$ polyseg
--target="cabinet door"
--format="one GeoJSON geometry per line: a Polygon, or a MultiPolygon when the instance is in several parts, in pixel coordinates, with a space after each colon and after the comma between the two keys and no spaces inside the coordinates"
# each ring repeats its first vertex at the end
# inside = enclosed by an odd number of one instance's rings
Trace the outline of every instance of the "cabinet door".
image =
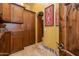
{"type": "Polygon", "coordinates": [[[2,8],[3,11],[2,12],[3,17],[2,15],[3,20],[7,21],[11,21],[10,12],[10,4],[6,3],[3,3],[2,6],[3,10],[2,8]]]}
{"type": "MultiPolygon", "coordinates": [[[[61,12],[60,13],[62,13],[62,15],[60,15],[60,29],[59,30],[60,30],[60,38],[59,41],[60,41],[60,48],[62,48],[64,46],[64,49],[74,54],[74,55],[79,55],[79,23],[78,22],[79,22],[79,11],[78,11],[79,10],[78,7],[76,7],[76,4],[68,4],[68,5],[63,5],[64,8],[62,9],[62,7],[60,7],[61,12]],[[63,43],[62,45],[61,43],[63,43]],[[63,11],[65,11],[63,12],[63,11]],[[65,13],[65,14],[64,13],[65,13]],[[63,17],[64,16],[64,17],[63,17]],[[64,44],[64,45],[63,45],[64,44]]],[[[61,51],[60,52],[61,55],[63,55],[62,53],[64,52],[61,53],[61,51]]],[[[66,55],[69,55],[65,53],[66,55]]],[[[62,6],[61,4],[60,6],[62,6]]]]}
{"type": "Polygon", "coordinates": [[[12,34],[11,38],[12,42],[11,40],[11,53],[13,53],[23,49],[23,35],[22,37],[23,33],[22,35],[23,32],[12,32],[11,36],[12,34]]]}
{"type": "Polygon", "coordinates": [[[2,7],[2,3],[0,3],[0,19],[2,19],[2,12],[3,14],[2,7]]]}
{"type": "Polygon", "coordinates": [[[23,22],[23,8],[14,4],[11,4],[11,20],[12,22],[21,23],[23,22]]]}
{"type": "Polygon", "coordinates": [[[30,16],[29,20],[30,18],[30,25],[29,23],[30,27],[30,44],[34,44],[35,42],[35,13],[30,12],[29,14],[30,16]]]}
{"type": "Polygon", "coordinates": [[[24,28],[24,46],[26,46],[31,45],[35,43],[35,13],[33,13],[29,11],[26,10],[24,13],[24,24],[23,22],[24,28]]]}
{"type": "Polygon", "coordinates": [[[30,17],[29,16],[29,12],[28,11],[24,11],[23,17],[24,19],[23,23],[24,21],[23,25],[24,31],[24,46],[26,46],[30,45],[29,38],[30,40],[30,31],[29,26],[30,28],[29,23],[30,22],[28,22],[30,17]]]}
{"type": "MultiPolygon", "coordinates": [[[[6,32],[1,35],[0,36],[1,36],[0,39],[0,55],[3,55],[1,56],[5,55],[9,55],[10,51],[10,33],[8,32],[6,32]]],[[[1,34],[1,33],[0,32],[0,34],[1,34]]]]}

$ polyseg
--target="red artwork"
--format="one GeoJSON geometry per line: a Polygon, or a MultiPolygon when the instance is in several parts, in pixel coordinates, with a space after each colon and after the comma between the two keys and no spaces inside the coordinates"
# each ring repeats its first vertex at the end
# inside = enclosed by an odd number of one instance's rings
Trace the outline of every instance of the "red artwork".
{"type": "Polygon", "coordinates": [[[45,25],[48,26],[53,26],[54,24],[54,5],[51,5],[46,8],[45,9],[45,25]]]}

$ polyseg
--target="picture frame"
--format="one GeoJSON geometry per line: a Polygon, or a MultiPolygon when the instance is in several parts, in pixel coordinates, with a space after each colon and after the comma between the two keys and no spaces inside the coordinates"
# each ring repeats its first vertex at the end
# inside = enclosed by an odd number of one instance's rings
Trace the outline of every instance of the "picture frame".
{"type": "Polygon", "coordinates": [[[54,26],[54,4],[51,5],[45,8],[45,26],[54,26]]]}

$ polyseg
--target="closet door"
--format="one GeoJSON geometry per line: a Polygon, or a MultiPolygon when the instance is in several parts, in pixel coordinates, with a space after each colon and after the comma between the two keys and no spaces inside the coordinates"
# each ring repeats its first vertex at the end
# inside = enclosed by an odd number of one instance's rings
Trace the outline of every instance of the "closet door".
{"type": "Polygon", "coordinates": [[[74,54],[77,55],[79,55],[79,47],[78,49],[79,45],[79,22],[78,24],[79,20],[79,8],[77,4],[69,4],[72,6],[68,6],[68,9],[71,8],[69,13],[68,16],[69,16],[68,19],[69,26],[68,27],[68,31],[69,29],[68,34],[68,38],[67,36],[68,40],[67,42],[69,43],[67,43],[68,45],[68,50],[74,54]]]}
{"type": "Polygon", "coordinates": [[[76,48],[76,44],[75,46],[77,37],[76,28],[77,30],[77,24],[76,13],[77,11],[74,4],[71,4],[67,6],[67,44],[68,48],[66,49],[70,50],[74,50],[76,48]]]}
{"type": "Polygon", "coordinates": [[[26,46],[31,45],[35,43],[35,13],[31,11],[25,10],[24,15],[24,25],[23,23],[24,27],[24,40],[25,38],[24,42],[24,46],[26,46]]]}
{"type": "Polygon", "coordinates": [[[59,52],[60,56],[62,55],[66,55],[65,54],[63,51],[62,52],[60,48],[66,49],[66,21],[65,16],[66,16],[65,12],[66,12],[65,8],[66,8],[64,4],[59,4],[59,13],[60,17],[59,26],[59,45],[58,43],[59,47],[59,52]],[[62,43],[64,46],[63,48],[61,45],[62,43]]]}
{"type": "Polygon", "coordinates": [[[30,19],[29,23],[30,22],[29,26],[30,24],[30,44],[34,44],[35,42],[35,13],[30,12],[29,14],[30,16],[29,21],[30,19]]]}
{"type": "Polygon", "coordinates": [[[30,33],[29,22],[29,12],[25,10],[24,9],[23,19],[24,19],[23,23],[24,33],[24,46],[28,46],[30,44],[29,41],[30,37],[30,33]]]}
{"type": "MultiPolygon", "coordinates": [[[[62,41],[64,47],[63,50],[64,51],[60,51],[60,55],[79,55],[79,47],[78,49],[79,45],[79,22],[78,24],[79,19],[78,14],[79,16],[79,9],[77,5],[78,4],[70,4],[66,5],[62,5],[65,7],[64,10],[65,8],[67,9],[63,11],[66,12],[65,16],[63,17],[67,17],[65,18],[63,18],[63,19],[67,19],[65,21],[60,23],[60,41],[59,39],[60,43],[61,44],[62,41]],[[63,25],[64,24],[67,26],[63,27],[63,25]],[[63,28],[65,28],[65,32],[64,29],[63,28]],[[65,36],[62,35],[66,34],[65,35],[65,36]],[[68,54],[68,52],[69,52],[69,53],[68,54]]],[[[60,44],[60,46],[62,50],[62,45],[61,45],[60,44]]],[[[61,20],[62,22],[62,18],[60,18],[60,22],[61,20]]],[[[63,15],[59,15],[62,17],[63,15]]],[[[64,13],[63,12],[63,14],[64,14],[64,13]]]]}

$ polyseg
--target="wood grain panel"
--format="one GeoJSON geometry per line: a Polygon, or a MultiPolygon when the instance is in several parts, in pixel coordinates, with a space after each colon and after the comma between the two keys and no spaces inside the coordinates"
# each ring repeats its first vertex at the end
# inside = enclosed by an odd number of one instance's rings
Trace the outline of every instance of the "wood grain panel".
{"type": "Polygon", "coordinates": [[[11,21],[14,22],[22,23],[23,21],[23,9],[25,9],[21,7],[16,5],[17,4],[10,4],[11,6],[11,21]]]}
{"type": "Polygon", "coordinates": [[[24,40],[23,36],[23,32],[19,31],[15,32],[11,32],[11,53],[13,53],[23,49],[23,38],[24,40]]]}
{"type": "MultiPolygon", "coordinates": [[[[78,18],[79,14],[79,7],[75,7],[77,6],[77,4],[73,4],[75,3],[71,4],[65,5],[66,4],[62,5],[63,7],[59,9],[64,11],[63,13],[61,12],[59,12],[63,14],[62,16],[61,14],[60,17],[60,28],[61,26],[60,31],[60,41],[61,41],[67,45],[64,45],[64,47],[67,47],[63,49],[67,49],[65,50],[69,51],[74,54],[77,55],[79,55],[79,47],[78,49],[79,45],[79,25],[78,20],[79,22],[79,16],[78,18]],[[66,19],[66,21],[64,21],[62,19],[63,15],[65,16],[64,17],[63,19],[65,20],[66,19]],[[64,23],[66,26],[67,27],[61,27],[63,26],[64,23]],[[66,29],[65,32],[63,32],[64,30],[64,28],[66,29]],[[66,32],[66,36],[62,36],[65,34],[66,32]],[[64,13],[65,13],[67,14],[64,15],[64,13]],[[66,7],[66,10],[63,10],[65,9],[66,7]],[[61,23],[62,21],[62,25],[61,23]],[[65,18],[65,17],[66,17],[67,18],[65,18]],[[62,39],[62,37],[63,37],[63,38],[62,39]],[[63,8],[63,9],[62,9],[62,8],[63,8]]],[[[60,54],[63,55],[65,54],[60,54]]],[[[60,51],[60,53],[61,53],[61,52],[60,51]]]]}
{"type": "Polygon", "coordinates": [[[3,34],[0,39],[0,55],[9,55],[10,51],[10,34],[11,36],[10,32],[7,32],[3,33],[3,34]]]}
{"type": "Polygon", "coordinates": [[[24,29],[24,33],[25,31],[24,36],[25,36],[24,39],[25,39],[24,42],[24,46],[26,46],[31,45],[35,43],[35,13],[31,12],[32,11],[25,10],[24,13],[24,25],[23,23],[24,29]]]}
{"type": "Polygon", "coordinates": [[[24,7],[22,7],[19,5],[12,3],[0,3],[0,19],[1,23],[23,23],[23,13],[24,7]]]}
{"type": "Polygon", "coordinates": [[[37,16],[37,25],[38,23],[37,28],[37,39],[38,37],[37,41],[40,42],[42,41],[43,33],[43,23],[42,16],[37,16]]]}
{"type": "Polygon", "coordinates": [[[2,5],[3,9],[3,17],[2,15],[3,19],[4,20],[12,22],[11,21],[11,17],[9,16],[11,16],[10,12],[11,14],[10,4],[6,3],[5,3],[2,5]]]}

